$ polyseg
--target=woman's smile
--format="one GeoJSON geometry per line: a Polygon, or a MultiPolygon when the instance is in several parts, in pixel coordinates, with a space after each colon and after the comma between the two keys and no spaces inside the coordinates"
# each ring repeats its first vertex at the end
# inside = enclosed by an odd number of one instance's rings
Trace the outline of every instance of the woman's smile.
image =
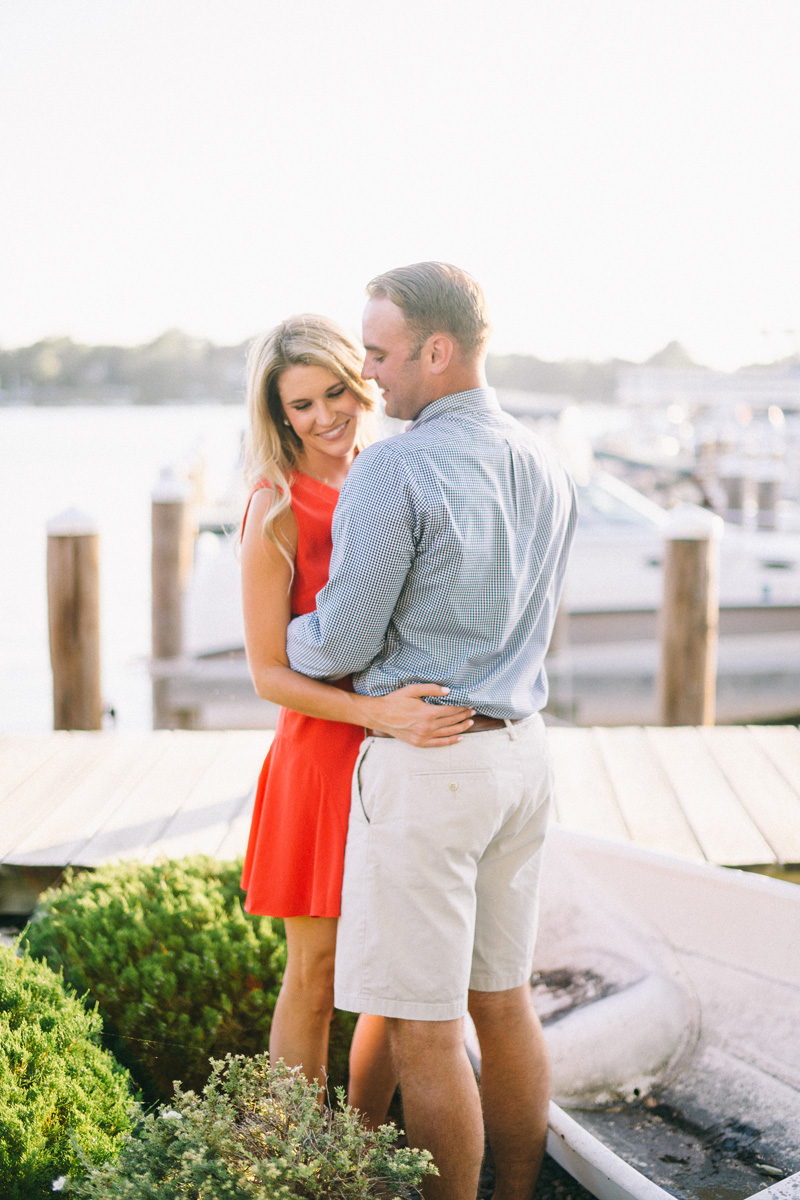
{"type": "Polygon", "coordinates": [[[347,418],[330,430],[322,431],[317,435],[327,441],[334,441],[341,437],[351,423],[352,418],[347,418]]]}

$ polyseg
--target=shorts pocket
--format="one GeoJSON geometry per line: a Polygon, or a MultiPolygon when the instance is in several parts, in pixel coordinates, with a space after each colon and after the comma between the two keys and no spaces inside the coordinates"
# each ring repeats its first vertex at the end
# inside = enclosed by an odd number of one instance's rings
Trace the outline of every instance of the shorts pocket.
{"type": "Polygon", "coordinates": [[[450,772],[440,771],[433,772],[415,771],[411,773],[411,778],[416,784],[415,790],[426,795],[432,801],[439,800],[474,800],[480,795],[484,795],[493,785],[494,772],[489,768],[477,768],[475,769],[456,769],[450,772]]]}
{"type": "Polygon", "coordinates": [[[353,790],[358,800],[358,804],[366,822],[370,825],[370,816],[367,812],[364,804],[361,780],[361,771],[362,765],[372,745],[372,741],[368,741],[361,750],[355,764],[353,776],[353,790]]]}
{"type": "Polygon", "coordinates": [[[440,902],[446,906],[453,904],[470,912],[474,909],[474,882],[476,866],[492,836],[496,823],[494,796],[496,792],[494,774],[489,768],[447,772],[415,772],[410,775],[405,792],[405,804],[401,818],[413,841],[408,868],[410,879],[418,881],[433,880],[441,890],[440,902]]]}
{"type": "Polygon", "coordinates": [[[487,817],[491,826],[497,790],[495,775],[491,769],[478,768],[443,772],[414,772],[409,781],[409,808],[424,827],[440,829],[446,845],[475,846],[474,838],[480,843],[487,817]]]}

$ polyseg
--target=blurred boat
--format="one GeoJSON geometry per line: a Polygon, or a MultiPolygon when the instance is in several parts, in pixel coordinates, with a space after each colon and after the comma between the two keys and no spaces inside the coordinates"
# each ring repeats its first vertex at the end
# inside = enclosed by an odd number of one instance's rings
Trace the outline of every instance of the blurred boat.
{"type": "MultiPolygon", "coordinates": [[[[656,612],[660,605],[664,533],[671,513],[611,474],[596,470],[578,487],[580,519],[571,555],[566,590],[566,608],[576,623],[592,614],[656,612]]],[[[748,627],[756,633],[800,628],[800,533],[751,529],[726,522],[720,544],[720,612],[748,614],[748,627]]],[[[730,618],[722,621],[733,633],[744,621],[730,618]]]]}
{"type": "MultiPolygon", "coordinates": [[[[600,1200],[740,1200],[757,1195],[774,1200],[796,1200],[800,1192],[800,889],[790,883],[710,865],[697,865],[630,846],[574,834],[556,827],[551,832],[543,880],[540,931],[532,979],[533,1001],[543,1021],[554,1077],[547,1152],[600,1200]]],[[[480,1063],[474,1029],[468,1028],[467,1043],[473,1061],[480,1063]]]]}
{"type": "MultiPolygon", "coordinates": [[[[664,534],[669,512],[613,476],[594,470],[579,488],[581,515],[568,569],[563,607],[566,620],[554,638],[548,663],[552,712],[578,725],[658,723],[656,681],[659,665],[659,613],[663,582],[664,534]]],[[[717,683],[717,719],[721,724],[793,719],[800,713],[800,534],[744,528],[726,523],[719,544],[719,637],[717,683]]]]}

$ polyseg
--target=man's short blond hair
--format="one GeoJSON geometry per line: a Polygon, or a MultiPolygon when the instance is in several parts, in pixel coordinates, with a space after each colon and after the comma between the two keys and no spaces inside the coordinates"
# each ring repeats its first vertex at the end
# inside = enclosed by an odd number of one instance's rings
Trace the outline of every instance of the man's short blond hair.
{"type": "Polygon", "coordinates": [[[375,299],[387,298],[402,310],[414,340],[414,350],[411,357],[417,357],[428,338],[438,332],[450,336],[466,358],[475,358],[484,352],[491,330],[485,297],[479,284],[466,272],[450,264],[430,261],[393,269],[372,279],[367,286],[368,295],[375,299]]]}

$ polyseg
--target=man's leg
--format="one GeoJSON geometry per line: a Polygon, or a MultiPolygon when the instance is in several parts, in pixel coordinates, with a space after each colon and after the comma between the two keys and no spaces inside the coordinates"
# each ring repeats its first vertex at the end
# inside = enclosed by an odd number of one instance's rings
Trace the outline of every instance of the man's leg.
{"type": "Polygon", "coordinates": [[[484,1136],[480,1099],[473,1071],[464,1047],[462,1019],[443,1021],[422,1021],[388,1018],[387,1025],[392,1055],[400,1081],[405,1129],[411,1146],[430,1150],[440,1176],[426,1175],[423,1187],[424,1200],[475,1200],[484,1146],[484,1136]]]}
{"type": "Polygon", "coordinates": [[[481,1051],[481,1089],[485,1125],[496,1169],[494,1200],[531,1200],[545,1150],[550,1083],[548,1058],[540,1023],[533,1007],[530,986],[526,985],[506,991],[494,992],[469,991],[469,1011],[475,1025],[481,1051]]]}

